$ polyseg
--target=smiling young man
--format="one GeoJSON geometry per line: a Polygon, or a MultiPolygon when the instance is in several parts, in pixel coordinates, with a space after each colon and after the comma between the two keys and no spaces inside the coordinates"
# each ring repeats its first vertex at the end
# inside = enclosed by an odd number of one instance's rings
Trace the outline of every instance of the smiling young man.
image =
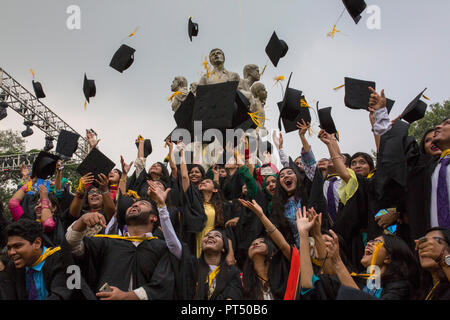
{"type": "Polygon", "coordinates": [[[68,300],[72,297],[72,292],[67,286],[67,280],[66,269],[63,263],[60,247],[52,248],[48,248],[43,245],[42,226],[37,222],[27,219],[22,219],[9,225],[6,229],[6,233],[8,238],[7,247],[10,260],[4,272],[2,278],[8,281],[2,280],[2,291],[7,292],[6,296],[2,298],[9,300],[68,300]]]}
{"type": "Polygon", "coordinates": [[[85,232],[88,227],[93,227],[99,224],[104,228],[106,223],[105,218],[102,214],[95,212],[86,213],[70,226],[67,231],[66,238],[72,249],[72,253],[82,269],[92,290],[96,292],[97,297],[103,300],[157,300],[174,299],[175,276],[171,264],[171,257],[165,241],[153,236],[158,217],[158,213],[152,203],[146,200],[138,200],[127,209],[125,218],[128,231],[124,237],[115,235],[97,235],[93,237],[86,237],[85,232]],[[108,292],[101,292],[100,288],[107,283],[112,290],[108,292]]]}

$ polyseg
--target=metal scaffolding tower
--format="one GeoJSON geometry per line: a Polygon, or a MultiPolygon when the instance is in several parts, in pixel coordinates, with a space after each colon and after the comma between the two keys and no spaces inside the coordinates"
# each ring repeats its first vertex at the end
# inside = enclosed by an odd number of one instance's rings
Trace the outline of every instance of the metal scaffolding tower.
{"type": "MultiPolygon", "coordinates": [[[[51,137],[56,141],[61,130],[70,131],[77,134],[77,132],[52,111],[4,70],[0,67],[0,100],[6,102],[9,108],[15,111],[25,119],[23,120],[32,122],[34,126],[38,128],[45,133],[46,137],[51,137]]],[[[20,155],[13,155],[0,157],[0,168],[4,170],[7,169],[13,170],[20,166],[22,162],[29,164],[33,162],[37,154],[24,154],[20,155]]],[[[74,154],[74,162],[82,161],[89,152],[87,140],[80,133],[80,138],[78,148],[74,154]]]]}

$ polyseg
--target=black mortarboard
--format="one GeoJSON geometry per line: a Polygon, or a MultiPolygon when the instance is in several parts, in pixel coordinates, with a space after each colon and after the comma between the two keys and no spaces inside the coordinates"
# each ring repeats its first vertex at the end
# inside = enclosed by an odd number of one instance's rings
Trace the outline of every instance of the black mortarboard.
{"type": "Polygon", "coordinates": [[[32,177],[36,177],[42,179],[47,179],[53,175],[56,169],[56,165],[59,157],[53,154],[43,151],[41,151],[33,163],[32,170],[32,177]]]}
{"type": "Polygon", "coordinates": [[[423,118],[425,114],[427,106],[427,105],[424,101],[420,100],[422,96],[426,89],[426,87],[418,96],[414,98],[414,100],[410,102],[403,112],[400,118],[405,120],[410,124],[414,122],[423,118]]]}
{"type": "Polygon", "coordinates": [[[120,48],[116,51],[110,63],[110,67],[122,73],[122,72],[126,70],[131,66],[134,61],[134,54],[136,50],[135,49],[124,44],[122,44],[120,48]]]}
{"type": "Polygon", "coordinates": [[[320,125],[320,128],[324,130],[329,134],[336,134],[336,139],[339,140],[339,135],[334,123],[333,119],[331,115],[331,111],[332,107],[328,107],[320,109],[320,111],[318,107],[319,103],[318,101],[316,106],[320,125]]]}
{"type": "Polygon", "coordinates": [[[78,140],[80,136],[79,134],[65,130],[61,130],[61,131],[58,137],[56,149],[55,151],[59,154],[68,158],[71,158],[74,152],[77,150],[78,146],[78,140]]]}
{"type": "Polygon", "coordinates": [[[233,128],[237,129],[239,128],[245,131],[251,128],[256,130],[257,126],[251,118],[249,114],[250,110],[250,102],[247,98],[241,91],[237,90],[236,95],[235,104],[236,102],[236,109],[233,118],[233,128]]]}
{"type": "Polygon", "coordinates": [[[94,97],[95,97],[96,93],[96,88],[95,81],[93,80],[89,80],[85,73],[84,78],[83,91],[87,102],[89,102],[89,98],[94,97]]]}
{"type": "Polygon", "coordinates": [[[376,89],[376,83],[372,81],[368,81],[350,78],[346,76],[345,81],[345,95],[344,102],[347,107],[353,109],[361,109],[368,110],[370,96],[371,94],[369,87],[376,89]]]}
{"type": "Polygon", "coordinates": [[[238,81],[231,81],[227,82],[208,85],[198,85],[193,116],[193,121],[202,121],[202,129],[205,130],[212,128],[221,129],[229,129],[233,128],[233,118],[236,108],[235,104],[238,81]]]}
{"type": "Polygon", "coordinates": [[[281,132],[281,119],[286,133],[298,130],[296,123],[301,122],[302,118],[306,123],[311,122],[311,118],[309,108],[301,106],[301,100],[305,98],[302,94],[302,91],[295,89],[289,87],[292,74],[291,72],[284,94],[283,101],[278,103],[278,107],[280,112],[279,121],[279,129],[281,132]]]}
{"type": "Polygon", "coordinates": [[[395,100],[392,100],[387,98],[386,101],[386,107],[389,115],[392,109],[394,104],[395,104],[395,100]]]}
{"type": "Polygon", "coordinates": [[[34,91],[35,92],[35,96],[39,99],[45,98],[46,96],[43,90],[41,83],[33,80],[32,82],[34,91]]]}
{"type": "Polygon", "coordinates": [[[76,171],[82,176],[90,172],[96,177],[101,173],[105,174],[107,176],[111,170],[115,167],[115,164],[100,151],[96,148],[93,148],[82,162],[77,168],[76,171]]]}
{"type": "Polygon", "coordinates": [[[280,59],[285,56],[289,48],[285,41],[279,39],[275,31],[274,31],[265,49],[265,51],[276,68],[280,59]]]}
{"type": "Polygon", "coordinates": [[[181,104],[177,110],[174,114],[174,118],[176,122],[177,126],[177,128],[187,129],[188,130],[192,130],[193,128],[193,123],[192,119],[194,110],[195,102],[195,98],[194,93],[190,92],[189,93],[186,97],[181,103],[181,104]]]}
{"type": "Polygon", "coordinates": [[[188,23],[188,33],[190,40],[191,41],[192,41],[192,37],[196,37],[198,34],[199,29],[198,27],[198,23],[196,23],[192,22],[192,17],[190,17],[188,23]]]}
{"type": "MultiPolygon", "coordinates": [[[[145,139],[139,135],[138,140],[140,139],[144,140],[144,158],[147,158],[152,152],[152,147],[151,140],[149,139],[145,139]]],[[[139,144],[137,141],[136,144],[137,148],[139,145],[139,144]]]]}
{"type": "Polygon", "coordinates": [[[356,24],[360,21],[361,17],[361,15],[364,11],[366,9],[367,5],[364,0],[343,0],[344,5],[356,24]]]}

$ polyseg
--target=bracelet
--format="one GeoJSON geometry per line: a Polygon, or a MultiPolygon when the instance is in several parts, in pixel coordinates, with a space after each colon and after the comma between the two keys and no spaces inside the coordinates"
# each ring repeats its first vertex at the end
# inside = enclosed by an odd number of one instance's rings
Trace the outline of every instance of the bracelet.
{"type": "Polygon", "coordinates": [[[266,232],[270,234],[271,233],[272,233],[277,229],[276,226],[275,227],[274,225],[272,230],[267,230],[266,228],[266,232]]]}
{"type": "Polygon", "coordinates": [[[25,183],[21,188],[20,186],[20,190],[21,190],[25,193],[26,193],[27,187],[27,186],[25,183]]]}

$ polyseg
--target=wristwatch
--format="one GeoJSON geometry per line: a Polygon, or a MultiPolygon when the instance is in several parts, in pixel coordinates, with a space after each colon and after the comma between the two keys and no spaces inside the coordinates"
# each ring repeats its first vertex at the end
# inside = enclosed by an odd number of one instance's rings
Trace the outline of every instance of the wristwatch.
{"type": "Polygon", "coordinates": [[[442,262],[443,267],[450,267],[450,255],[445,255],[447,256],[443,257],[443,264],[442,262]]]}

